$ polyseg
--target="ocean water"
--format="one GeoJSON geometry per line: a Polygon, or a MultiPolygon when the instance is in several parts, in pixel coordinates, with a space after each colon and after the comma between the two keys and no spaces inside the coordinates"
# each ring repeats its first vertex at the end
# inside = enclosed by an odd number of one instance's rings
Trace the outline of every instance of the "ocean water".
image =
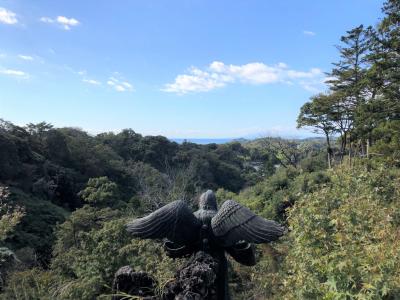
{"type": "Polygon", "coordinates": [[[180,144],[184,142],[185,141],[198,144],[209,144],[213,143],[218,144],[222,144],[227,143],[238,139],[230,138],[219,138],[215,139],[201,138],[170,138],[170,140],[176,142],[180,144]]]}

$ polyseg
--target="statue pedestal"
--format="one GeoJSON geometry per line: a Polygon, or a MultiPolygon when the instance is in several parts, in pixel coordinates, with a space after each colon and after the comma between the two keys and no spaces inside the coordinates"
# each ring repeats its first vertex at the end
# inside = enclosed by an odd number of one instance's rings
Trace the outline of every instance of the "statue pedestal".
{"type": "MultiPolygon", "coordinates": [[[[203,299],[208,300],[218,300],[218,284],[217,276],[220,266],[220,262],[215,258],[204,252],[200,251],[190,257],[187,263],[176,272],[174,279],[167,283],[162,289],[162,295],[156,295],[155,292],[157,284],[153,277],[143,272],[134,272],[131,267],[127,266],[121,268],[116,272],[113,284],[113,294],[122,294],[124,293],[142,297],[147,300],[153,300],[157,299],[164,300],[199,300],[203,299]]],[[[123,296],[114,296],[112,300],[118,300],[123,298],[123,296]]]]}
{"type": "Polygon", "coordinates": [[[113,294],[112,300],[116,300],[127,299],[125,294],[143,297],[142,299],[150,300],[160,299],[155,296],[155,292],[157,285],[156,280],[150,275],[144,272],[136,272],[129,266],[124,266],[119,269],[115,274],[113,283],[112,287],[114,296],[113,294]]]}

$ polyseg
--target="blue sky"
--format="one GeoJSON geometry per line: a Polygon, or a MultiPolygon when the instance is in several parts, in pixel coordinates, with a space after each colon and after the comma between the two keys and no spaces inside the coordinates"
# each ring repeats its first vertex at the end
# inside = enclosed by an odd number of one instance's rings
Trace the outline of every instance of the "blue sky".
{"type": "Polygon", "coordinates": [[[301,136],[310,134],[296,130],[296,118],[300,107],[312,95],[325,89],[324,72],[329,71],[338,54],[334,46],[345,32],[360,24],[375,25],[381,17],[382,1],[372,0],[299,1],[209,0],[164,1],[144,0],[106,1],[0,0],[0,118],[22,125],[31,122],[47,121],[57,126],[70,126],[79,127],[92,133],[130,128],[145,135],[164,135],[170,137],[212,138],[260,136],[264,135],[301,136]]]}

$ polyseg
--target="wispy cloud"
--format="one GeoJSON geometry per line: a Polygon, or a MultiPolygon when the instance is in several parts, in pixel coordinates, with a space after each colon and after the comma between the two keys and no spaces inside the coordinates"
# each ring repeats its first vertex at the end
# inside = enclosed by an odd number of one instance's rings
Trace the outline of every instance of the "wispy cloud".
{"type": "Polygon", "coordinates": [[[302,71],[288,70],[287,73],[288,77],[291,78],[297,79],[298,78],[314,78],[319,77],[322,75],[322,71],[318,68],[313,68],[306,72],[302,71]]]}
{"type": "Polygon", "coordinates": [[[29,55],[18,55],[19,58],[26,61],[33,61],[34,59],[34,57],[29,55]]]}
{"type": "Polygon", "coordinates": [[[87,78],[81,80],[84,82],[92,85],[100,85],[103,84],[99,81],[92,79],[85,79],[87,78]]]}
{"type": "Polygon", "coordinates": [[[84,69],[77,70],[67,65],[65,65],[64,68],[68,71],[80,77],[81,81],[87,84],[98,86],[102,85],[102,82],[94,79],[90,78],[90,75],[88,75],[88,71],[84,69]]]}
{"type": "Polygon", "coordinates": [[[17,24],[18,22],[18,20],[15,13],[2,7],[0,7],[0,23],[2,23],[10,25],[17,24]]]}
{"type": "Polygon", "coordinates": [[[28,73],[25,72],[20,70],[10,69],[0,69],[0,74],[16,78],[24,79],[28,79],[30,77],[28,73]]]}
{"type": "Polygon", "coordinates": [[[44,23],[55,23],[55,20],[51,18],[47,17],[41,17],[39,20],[44,23]]]}
{"type": "Polygon", "coordinates": [[[76,19],[74,18],[70,18],[63,16],[59,16],[54,19],[49,17],[41,17],[40,20],[41,22],[46,23],[52,24],[54,23],[59,25],[65,30],[69,30],[73,27],[77,26],[81,23],[76,19]]]}
{"type": "Polygon", "coordinates": [[[73,18],[69,18],[62,16],[58,16],[57,18],[57,22],[60,24],[62,24],[65,30],[69,30],[71,27],[79,25],[80,23],[79,21],[73,18]]]}
{"type": "Polygon", "coordinates": [[[191,67],[187,73],[178,75],[173,83],[169,83],[165,85],[162,91],[180,94],[184,94],[192,92],[205,92],[226,86],[226,85],[236,83],[259,85],[278,83],[297,84],[308,90],[307,86],[315,86],[317,81],[320,87],[323,81],[324,75],[322,71],[317,68],[313,68],[308,71],[300,71],[291,69],[284,63],[280,63],[270,66],[260,62],[255,62],[242,65],[228,65],[222,62],[215,61],[203,70],[196,67],[191,67]]]}
{"type": "Polygon", "coordinates": [[[317,34],[315,32],[307,30],[304,30],[303,33],[305,35],[310,36],[314,36],[317,34]]]}
{"type": "Polygon", "coordinates": [[[115,90],[119,92],[125,92],[134,91],[133,85],[127,81],[122,79],[119,79],[115,77],[109,77],[107,84],[115,90]]]}

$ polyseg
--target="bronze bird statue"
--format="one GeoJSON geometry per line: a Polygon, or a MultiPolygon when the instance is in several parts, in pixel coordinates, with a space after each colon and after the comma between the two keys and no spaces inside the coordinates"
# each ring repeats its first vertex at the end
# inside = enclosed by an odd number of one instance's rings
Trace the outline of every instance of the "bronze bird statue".
{"type": "Polygon", "coordinates": [[[267,243],[278,239],[284,232],[284,228],[276,222],[268,220],[256,215],[252,211],[233,200],[226,200],[218,210],[216,198],[212,191],[208,190],[199,197],[199,209],[193,213],[184,201],[178,200],[164,206],[145,217],[133,220],[127,224],[127,230],[135,237],[146,239],[165,239],[164,248],[170,257],[180,257],[200,251],[204,251],[218,260],[220,267],[217,275],[218,299],[230,299],[227,280],[227,261],[225,255],[225,250],[239,263],[250,266],[255,265],[254,244],[267,243]]]}

